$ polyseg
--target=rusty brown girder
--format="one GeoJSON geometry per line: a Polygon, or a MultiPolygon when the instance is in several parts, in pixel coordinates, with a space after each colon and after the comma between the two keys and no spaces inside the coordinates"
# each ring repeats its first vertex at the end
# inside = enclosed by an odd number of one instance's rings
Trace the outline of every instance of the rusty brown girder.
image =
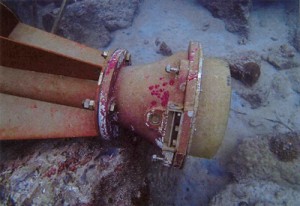
{"type": "MultiPolygon", "coordinates": [[[[0,90],[1,94],[0,103],[1,118],[0,119],[0,139],[4,140],[19,139],[33,139],[50,138],[99,136],[97,114],[95,109],[91,110],[88,105],[86,109],[81,104],[86,100],[95,100],[97,96],[98,79],[101,72],[104,60],[100,52],[37,29],[33,28],[18,21],[17,17],[7,8],[1,4],[0,9],[1,20],[0,55],[0,90]]],[[[91,106],[96,108],[96,101],[91,106]]]]}

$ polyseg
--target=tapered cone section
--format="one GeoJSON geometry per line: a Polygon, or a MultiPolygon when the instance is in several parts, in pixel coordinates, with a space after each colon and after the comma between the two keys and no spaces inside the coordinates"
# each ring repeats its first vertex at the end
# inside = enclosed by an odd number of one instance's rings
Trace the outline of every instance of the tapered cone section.
{"type": "Polygon", "coordinates": [[[204,59],[203,71],[202,72],[201,89],[198,107],[194,129],[190,144],[188,153],[193,156],[207,158],[211,158],[217,151],[222,141],[227,125],[230,103],[231,92],[230,79],[230,74],[228,65],[226,62],[219,59],[204,59]]]}

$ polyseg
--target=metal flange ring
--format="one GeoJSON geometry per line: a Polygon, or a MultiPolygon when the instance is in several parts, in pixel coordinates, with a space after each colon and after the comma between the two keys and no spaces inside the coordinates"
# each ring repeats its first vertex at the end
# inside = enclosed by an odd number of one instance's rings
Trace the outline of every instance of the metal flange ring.
{"type": "Polygon", "coordinates": [[[125,49],[118,49],[113,52],[108,61],[105,69],[101,75],[99,81],[100,82],[98,96],[99,94],[98,111],[98,120],[99,130],[102,138],[107,140],[112,138],[118,136],[118,127],[116,123],[115,116],[116,118],[115,106],[116,102],[115,101],[115,91],[114,87],[120,70],[123,66],[126,66],[131,64],[129,52],[125,49]]]}

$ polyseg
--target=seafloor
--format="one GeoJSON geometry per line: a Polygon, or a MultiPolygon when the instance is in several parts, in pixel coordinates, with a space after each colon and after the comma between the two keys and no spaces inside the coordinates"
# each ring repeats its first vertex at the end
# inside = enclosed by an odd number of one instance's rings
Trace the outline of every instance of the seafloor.
{"type": "MultiPolygon", "coordinates": [[[[124,20],[123,25],[101,33],[107,35],[106,44],[101,44],[102,38],[94,38],[100,31],[74,21],[79,27],[88,28],[88,33],[81,34],[84,38],[76,37],[80,42],[102,50],[123,47],[131,52],[134,65],[149,63],[165,58],[154,43],[158,39],[165,41],[174,53],[187,49],[190,40],[195,40],[202,44],[205,57],[217,57],[225,59],[232,65],[238,65],[244,62],[254,62],[260,66],[260,76],[257,82],[250,86],[241,81],[232,78],[232,90],[231,105],[227,130],[222,145],[213,159],[187,158],[185,166],[182,170],[165,167],[156,162],[151,162],[151,155],[160,151],[140,138],[125,133],[119,142],[104,142],[99,139],[28,141],[1,142],[0,165],[0,205],[237,205],[300,205],[300,69],[300,58],[299,49],[295,44],[294,31],[299,25],[299,1],[253,1],[248,18],[249,31],[246,37],[238,33],[229,32],[225,27],[226,20],[214,17],[210,11],[195,0],[165,0],[161,1],[151,0],[127,1],[134,5],[134,12],[127,11],[133,18],[124,20]]],[[[56,7],[52,4],[39,5],[39,17],[56,7]]],[[[71,16],[67,11],[87,1],[72,2],[66,9],[66,18],[71,16]]],[[[66,19],[62,19],[63,25],[72,23],[66,19]]],[[[12,6],[16,1],[4,1],[12,6]]],[[[67,37],[73,39],[69,29],[67,37]]],[[[42,27],[40,18],[37,26],[42,27]]]]}

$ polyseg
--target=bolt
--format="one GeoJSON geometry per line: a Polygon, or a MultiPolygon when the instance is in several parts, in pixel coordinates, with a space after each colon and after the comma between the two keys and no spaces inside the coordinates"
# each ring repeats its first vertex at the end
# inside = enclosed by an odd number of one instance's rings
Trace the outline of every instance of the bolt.
{"type": "Polygon", "coordinates": [[[171,67],[171,65],[168,65],[165,67],[165,71],[168,73],[173,73],[178,74],[179,72],[179,68],[171,67]]]}
{"type": "Polygon", "coordinates": [[[155,113],[150,112],[152,113],[148,114],[148,122],[149,120],[150,124],[155,125],[159,125],[161,121],[161,116],[159,114],[155,113]]]}
{"type": "Polygon", "coordinates": [[[90,110],[94,110],[95,106],[95,101],[94,100],[90,100],[89,103],[89,108],[90,110]]]}
{"type": "Polygon", "coordinates": [[[108,56],[108,51],[103,51],[101,55],[103,57],[106,59],[108,56]]]}
{"type": "Polygon", "coordinates": [[[86,99],[81,103],[83,104],[83,108],[91,110],[94,110],[95,106],[95,101],[94,100],[86,99]]]}
{"type": "Polygon", "coordinates": [[[114,101],[110,106],[109,112],[110,111],[112,112],[115,111],[115,105],[116,105],[114,101]]]}
{"type": "Polygon", "coordinates": [[[131,62],[131,54],[128,52],[127,51],[125,59],[127,63],[128,62],[131,62]]]}
{"type": "Polygon", "coordinates": [[[158,157],[158,156],[154,154],[153,156],[152,154],[152,161],[164,161],[164,158],[160,157],[158,157]]]}

